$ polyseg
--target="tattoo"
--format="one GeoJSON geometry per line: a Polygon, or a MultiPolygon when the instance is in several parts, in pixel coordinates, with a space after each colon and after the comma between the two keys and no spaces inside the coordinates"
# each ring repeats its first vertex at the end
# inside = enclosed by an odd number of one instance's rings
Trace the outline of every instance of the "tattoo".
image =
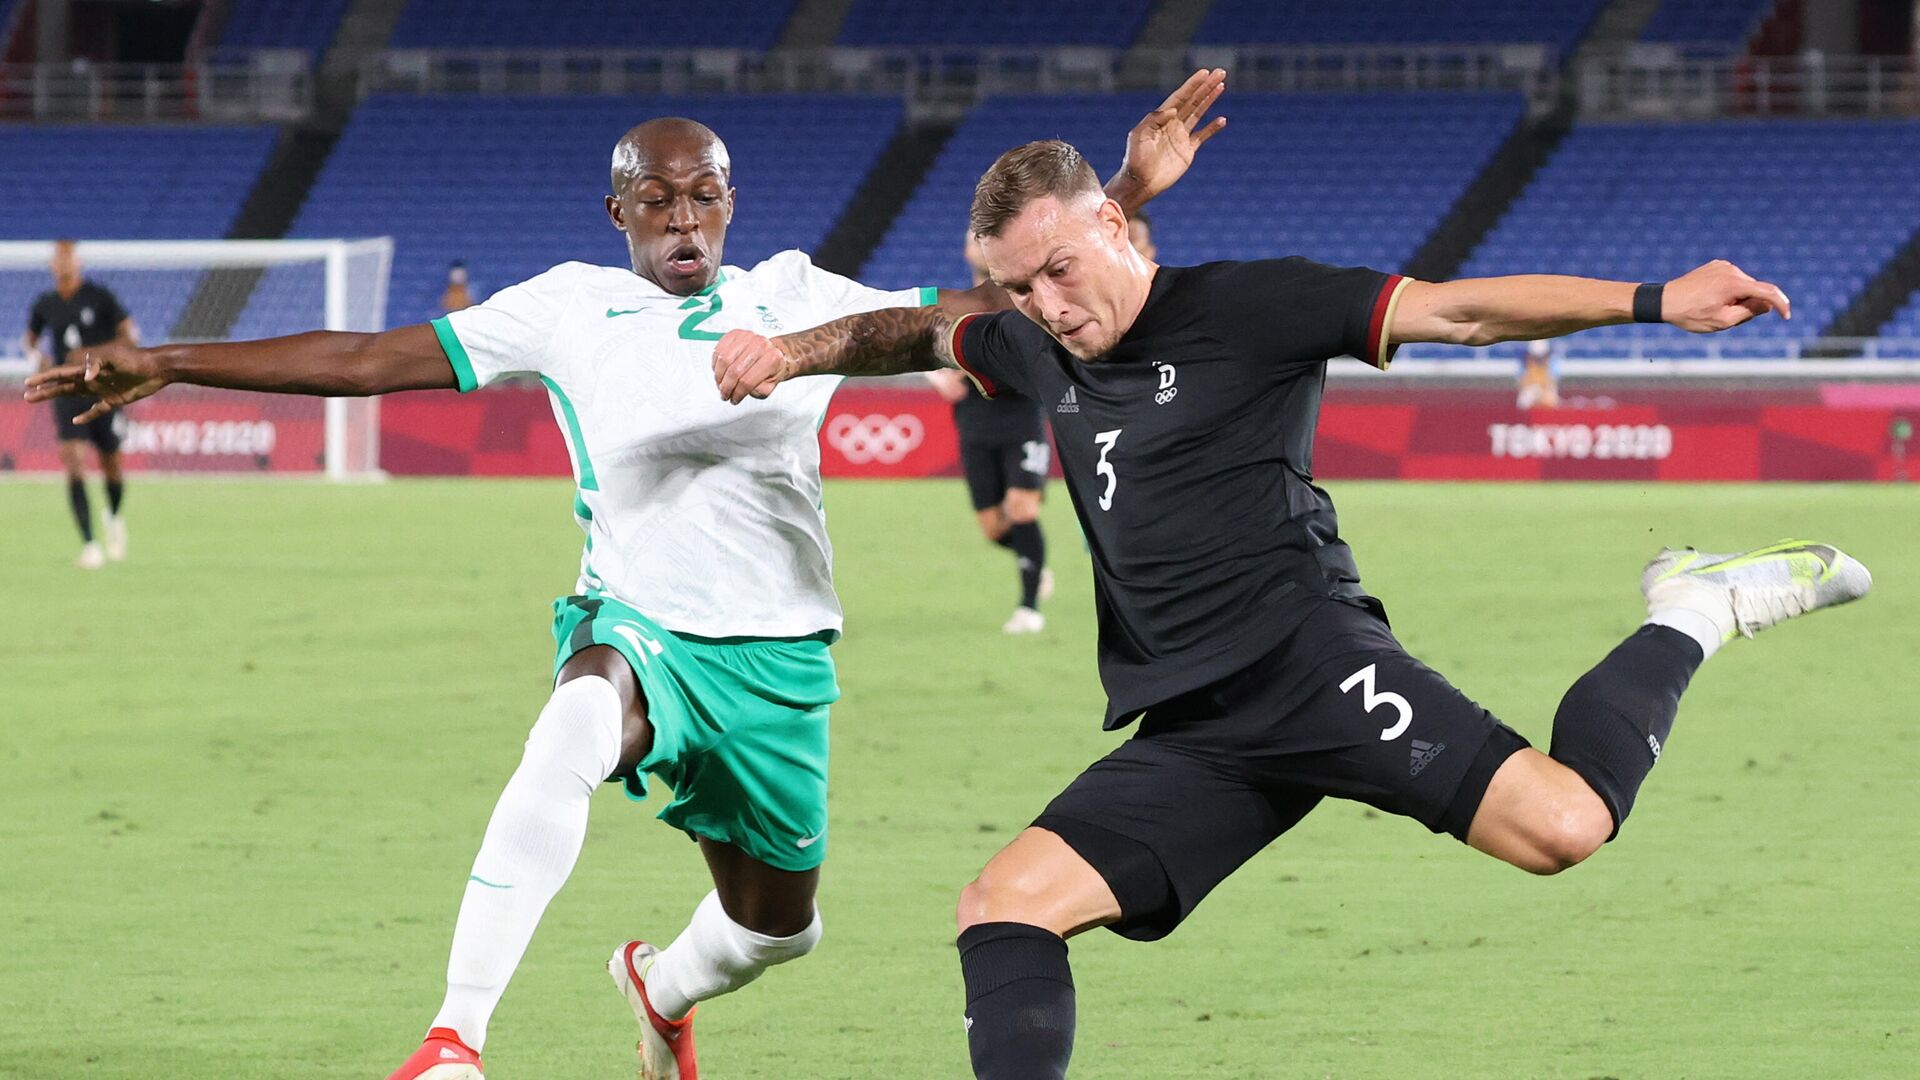
{"type": "Polygon", "coordinates": [[[792,376],[835,373],[852,376],[872,376],[957,367],[952,351],[951,334],[962,315],[937,306],[914,308],[889,308],[841,318],[807,331],[781,336],[775,340],[787,357],[792,376]]]}

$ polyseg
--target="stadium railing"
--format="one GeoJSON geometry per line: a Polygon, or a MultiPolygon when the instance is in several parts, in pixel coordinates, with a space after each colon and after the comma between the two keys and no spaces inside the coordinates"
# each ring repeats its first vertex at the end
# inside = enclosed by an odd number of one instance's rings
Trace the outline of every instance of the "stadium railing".
{"type": "Polygon", "coordinates": [[[779,50],[767,53],[726,49],[638,50],[392,50],[366,58],[360,69],[360,93],[541,95],[742,92],[836,92],[903,95],[915,100],[968,100],[989,95],[1151,89],[1175,85],[1197,66],[1223,66],[1233,71],[1237,88],[1245,90],[1519,90],[1537,98],[1557,86],[1559,75],[1545,46],[1523,44],[1485,47],[1222,47],[1167,49],[940,47],[779,50]]]}
{"type": "Polygon", "coordinates": [[[1920,84],[1913,56],[1825,56],[1815,53],[1784,57],[1696,56],[1679,47],[1641,45],[1619,54],[1585,58],[1570,75],[1581,113],[1590,116],[1630,116],[1644,118],[1700,118],[1739,115],[1875,115],[1920,113],[1920,84]]]}
{"type": "Polygon", "coordinates": [[[0,64],[0,119],[66,122],[96,121],[115,122],[205,120],[225,123],[299,121],[311,113],[313,94],[312,60],[297,50],[263,50],[246,60],[187,64],[0,64]]]}

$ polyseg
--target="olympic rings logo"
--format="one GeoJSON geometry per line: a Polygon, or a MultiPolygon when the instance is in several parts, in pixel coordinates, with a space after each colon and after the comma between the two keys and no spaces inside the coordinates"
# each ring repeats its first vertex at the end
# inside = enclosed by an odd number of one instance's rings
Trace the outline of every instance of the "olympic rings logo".
{"type": "Polygon", "coordinates": [[[924,441],[925,431],[923,423],[917,416],[906,414],[890,417],[878,414],[859,417],[848,414],[834,416],[827,426],[826,435],[828,442],[852,464],[881,463],[891,465],[901,461],[924,441]]]}

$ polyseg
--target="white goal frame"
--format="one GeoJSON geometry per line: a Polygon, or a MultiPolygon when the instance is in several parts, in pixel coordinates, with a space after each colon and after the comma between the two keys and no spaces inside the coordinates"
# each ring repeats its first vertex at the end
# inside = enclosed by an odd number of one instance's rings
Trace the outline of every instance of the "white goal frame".
{"type": "MultiPolygon", "coordinates": [[[[82,264],[90,270],[164,270],[265,269],[278,266],[319,264],[324,270],[323,325],[304,329],[375,332],[385,329],[394,244],[391,236],[362,239],[258,240],[76,240],[82,264]],[[372,276],[356,283],[355,273],[372,276]]],[[[379,398],[325,398],[325,476],[336,481],[379,479],[379,398]]],[[[0,241],[0,270],[45,270],[52,256],[55,240],[0,241]]],[[[157,343],[150,327],[144,327],[148,344],[157,343]]],[[[7,334],[2,347],[13,347],[15,335],[7,334]]]]}

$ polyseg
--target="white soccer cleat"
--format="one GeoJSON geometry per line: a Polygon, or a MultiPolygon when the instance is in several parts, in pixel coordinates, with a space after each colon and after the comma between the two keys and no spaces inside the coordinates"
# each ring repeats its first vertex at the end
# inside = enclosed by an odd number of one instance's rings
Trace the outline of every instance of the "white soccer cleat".
{"type": "Polygon", "coordinates": [[[113,561],[123,561],[127,554],[127,531],[123,517],[115,515],[107,517],[105,525],[105,551],[107,558],[113,561]]]}
{"type": "Polygon", "coordinates": [[[1049,569],[1043,568],[1040,575],[1037,591],[1037,601],[1043,603],[1051,599],[1055,590],[1055,580],[1053,572],[1049,569]]]}
{"type": "Polygon", "coordinates": [[[85,544],[74,561],[77,568],[88,570],[99,569],[105,565],[106,555],[99,543],[91,541],[85,544]]]}
{"type": "Polygon", "coordinates": [[[645,991],[645,976],[659,950],[643,941],[628,941],[618,948],[607,965],[609,974],[633,1011],[643,1036],[637,1046],[640,1080],[698,1080],[694,1038],[692,1027],[695,1009],[679,1021],[666,1020],[654,1011],[645,991]]]}
{"type": "Polygon", "coordinates": [[[1690,549],[1664,549],[1644,570],[1641,586],[1651,611],[1677,607],[1693,608],[1713,618],[1728,641],[1741,634],[1747,637],[1793,617],[1860,598],[1872,587],[1871,575],[1861,563],[1831,545],[1803,540],[1787,540],[1743,553],[1712,554],[1690,549]]]}
{"type": "Polygon", "coordinates": [[[1041,632],[1045,627],[1045,617],[1035,609],[1022,606],[1016,608],[1010,617],[1003,625],[1003,632],[1010,635],[1031,634],[1041,632]]]}

